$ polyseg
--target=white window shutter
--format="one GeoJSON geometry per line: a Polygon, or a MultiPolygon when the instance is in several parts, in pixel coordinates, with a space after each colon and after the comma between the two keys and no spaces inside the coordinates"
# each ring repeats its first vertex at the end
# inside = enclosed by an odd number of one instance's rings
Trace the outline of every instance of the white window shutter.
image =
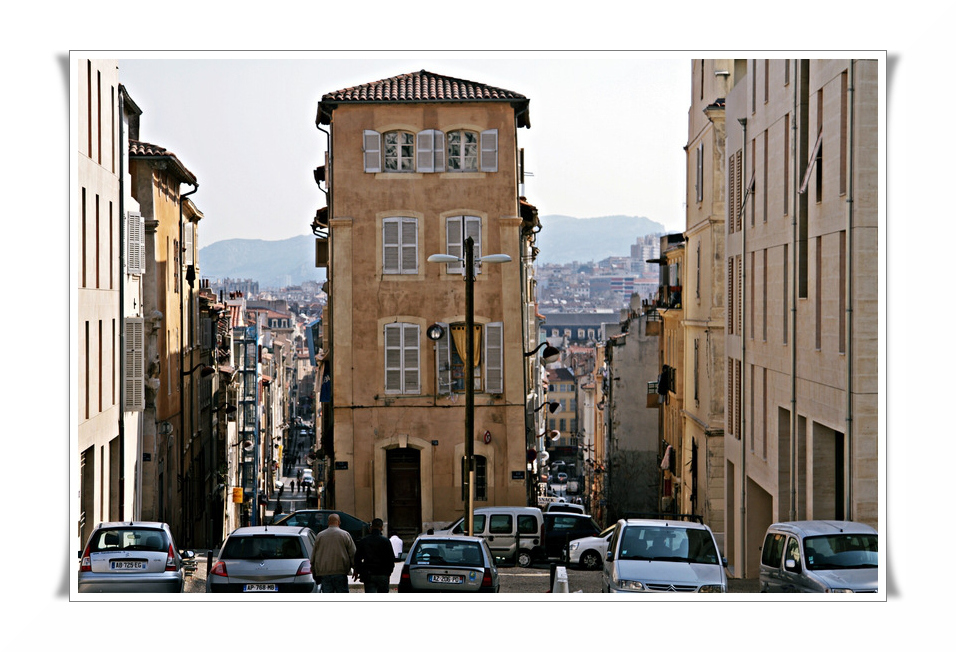
{"type": "Polygon", "coordinates": [[[497,129],[492,129],[481,132],[480,143],[481,150],[480,157],[480,170],[486,172],[497,172],[498,138],[498,133],[497,129]]]}
{"type": "Polygon", "coordinates": [[[445,135],[443,131],[434,130],[434,152],[435,156],[434,163],[434,172],[445,172],[445,135]]]}
{"type": "Polygon", "coordinates": [[[469,236],[473,239],[474,245],[474,257],[477,261],[481,256],[481,218],[473,216],[464,216],[464,228],[463,243],[469,236]]]}
{"type": "Polygon", "coordinates": [[[188,266],[194,264],[193,245],[194,247],[194,225],[190,222],[186,222],[184,225],[183,239],[184,243],[184,265],[188,266]]]}
{"type": "Polygon", "coordinates": [[[401,225],[400,242],[401,264],[401,271],[405,274],[417,274],[418,270],[418,231],[417,227],[418,221],[414,218],[403,218],[400,223],[401,225]]]}
{"type": "Polygon", "coordinates": [[[123,409],[127,411],[141,411],[145,409],[144,358],[145,353],[144,330],[144,318],[126,318],[124,326],[125,330],[125,367],[124,371],[125,397],[123,409]]]}
{"type": "Polygon", "coordinates": [[[363,147],[365,172],[372,173],[376,173],[381,172],[382,167],[381,160],[381,134],[372,130],[364,130],[363,147]]]}
{"type": "Polygon", "coordinates": [[[402,373],[401,367],[402,361],[402,324],[397,323],[385,325],[385,392],[393,394],[401,393],[402,373]]]}
{"type": "Polygon", "coordinates": [[[451,392],[451,338],[448,324],[444,323],[438,323],[443,329],[443,336],[435,342],[436,352],[436,379],[437,383],[436,392],[437,395],[449,395],[451,392]]]}
{"type": "Polygon", "coordinates": [[[383,220],[383,273],[388,274],[394,274],[401,273],[400,248],[401,248],[400,239],[401,223],[400,219],[391,218],[383,220]]]}
{"type": "Polygon", "coordinates": [[[404,394],[420,394],[420,327],[416,324],[404,324],[403,333],[403,386],[402,390],[404,394]]]}
{"type": "Polygon", "coordinates": [[[416,154],[417,158],[416,171],[422,173],[431,172],[435,172],[435,134],[434,130],[425,130],[417,133],[416,154]]]}
{"type": "MultiPolygon", "coordinates": [[[[446,251],[448,255],[463,258],[464,252],[463,246],[464,242],[462,224],[463,218],[459,216],[454,217],[449,217],[446,222],[446,251]]],[[[463,273],[464,265],[460,262],[448,264],[447,271],[450,274],[455,273],[459,274],[463,273]]]]}
{"type": "Polygon", "coordinates": [[[141,275],[145,273],[144,247],[144,239],[145,235],[144,220],[141,213],[132,211],[127,213],[126,232],[126,243],[127,273],[133,275],[141,275]]]}
{"type": "Polygon", "coordinates": [[[499,322],[486,324],[485,332],[486,393],[503,394],[503,324],[499,322]]]}

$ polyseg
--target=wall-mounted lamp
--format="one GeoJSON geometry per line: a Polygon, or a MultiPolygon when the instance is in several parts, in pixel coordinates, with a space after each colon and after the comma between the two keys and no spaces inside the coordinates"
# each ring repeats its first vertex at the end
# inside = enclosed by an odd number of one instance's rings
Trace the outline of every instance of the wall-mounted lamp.
{"type": "Polygon", "coordinates": [[[542,353],[542,362],[545,364],[550,364],[557,361],[560,356],[560,350],[552,345],[548,342],[544,341],[531,351],[524,354],[525,357],[530,357],[532,356],[543,347],[545,349],[542,353]]]}
{"type": "Polygon", "coordinates": [[[560,409],[560,403],[556,401],[552,401],[543,404],[539,406],[532,411],[536,413],[543,408],[547,406],[550,413],[555,413],[559,407],[560,409]]]}

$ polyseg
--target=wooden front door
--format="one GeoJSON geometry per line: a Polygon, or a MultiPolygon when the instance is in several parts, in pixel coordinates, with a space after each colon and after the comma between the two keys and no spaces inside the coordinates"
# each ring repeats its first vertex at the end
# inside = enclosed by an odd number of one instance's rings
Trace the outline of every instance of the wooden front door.
{"type": "Polygon", "coordinates": [[[386,451],[387,461],[387,516],[389,529],[397,534],[405,543],[405,550],[421,531],[421,457],[419,449],[409,448],[394,448],[386,451]]]}

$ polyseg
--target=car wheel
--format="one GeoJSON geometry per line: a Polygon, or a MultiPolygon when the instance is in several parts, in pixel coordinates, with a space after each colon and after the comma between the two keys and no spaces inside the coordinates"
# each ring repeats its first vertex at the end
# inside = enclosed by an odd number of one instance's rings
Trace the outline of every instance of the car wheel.
{"type": "Polygon", "coordinates": [[[600,556],[594,551],[589,550],[582,554],[580,559],[580,563],[583,568],[587,570],[597,570],[601,564],[600,556]]]}
{"type": "Polygon", "coordinates": [[[532,563],[532,557],[530,551],[523,550],[519,551],[517,561],[518,566],[525,568],[530,567],[532,563]]]}

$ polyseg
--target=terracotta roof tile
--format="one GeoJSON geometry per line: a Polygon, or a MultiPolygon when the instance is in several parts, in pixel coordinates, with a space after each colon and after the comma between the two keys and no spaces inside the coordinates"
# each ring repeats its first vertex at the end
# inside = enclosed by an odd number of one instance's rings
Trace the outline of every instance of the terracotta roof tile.
{"type": "Polygon", "coordinates": [[[196,182],[196,177],[179,160],[174,153],[160,146],[141,141],[129,140],[129,156],[140,158],[166,158],[171,159],[177,169],[179,175],[183,181],[194,185],[196,182]]]}
{"type": "MultiPolygon", "coordinates": [[[[508,102],[526,107],[529,101],[527,97],[515,92],[485,84],[437,74],[422,70],[323,94],[319,107],[318,123],[327,124],[332,111],[339,103],[367,103],[495,101],[508,102]]],[[[527,111],[524,111],[519,126],[530,126],[527,116],[527,111]]]]}
{"type": "Polygon", "coordinates": [[[322,97],[322,101],[349,102],[408,102],[431,101],[499,100],[503,101],[526,100],[524,96],[514,92],[480,83],[436,74],[421,69],[421,71],[401,75],[328,93],[322,97]]]}

